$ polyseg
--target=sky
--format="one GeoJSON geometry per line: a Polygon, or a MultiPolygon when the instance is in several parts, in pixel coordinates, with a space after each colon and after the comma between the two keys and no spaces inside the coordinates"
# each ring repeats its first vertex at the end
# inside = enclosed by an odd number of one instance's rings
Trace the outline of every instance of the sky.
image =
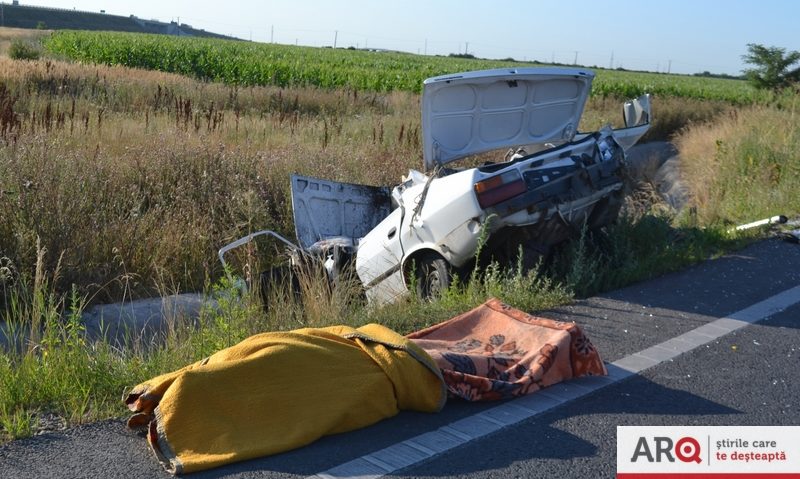
{"type": "Polygon", "coordinates": [[[452,0],[237,0],[218,1],[198,0],[139,0],[135,1],[81,0],[20,0],[20,4],[82,10],[184,23],[193,27],[255,41],[305,45],[388,49],[432,55],[466,52],[482,58],[511,58],[524,60],[690,74],[706,71],[738,75],[746,66],[741,59],[749,42],[800,51],[800,2],[793,0],[671,0],[664,1],[632,0],[506,0],[502,1],[452,0]]]}

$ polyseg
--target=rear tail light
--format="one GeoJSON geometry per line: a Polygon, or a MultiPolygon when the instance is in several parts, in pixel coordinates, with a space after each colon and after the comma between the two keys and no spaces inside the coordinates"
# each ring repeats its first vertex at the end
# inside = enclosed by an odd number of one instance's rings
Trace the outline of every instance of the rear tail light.
{"type": "Polygon", "coordinates": [[[520,194],[526,192],[526,186],[518,170],[514,169],[489,178],[475,184],[474,188],[480,207],[485,208],[495,205],[520,194]]]}

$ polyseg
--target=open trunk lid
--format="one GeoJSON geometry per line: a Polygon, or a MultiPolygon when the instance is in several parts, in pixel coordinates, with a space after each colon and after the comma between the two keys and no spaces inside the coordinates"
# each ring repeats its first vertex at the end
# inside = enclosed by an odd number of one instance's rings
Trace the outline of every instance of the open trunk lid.
{"type": "Polygon", "coordinates": [[[422,116],[424,168],[429,170],[440,164],[445,164],[467,156],[492,150],[516,146],[571,141],[575,135],[595,73],[587,70],[559,68],[517,68],[488,70],[441,76],[427,79],[423,84],[422,116]]]}

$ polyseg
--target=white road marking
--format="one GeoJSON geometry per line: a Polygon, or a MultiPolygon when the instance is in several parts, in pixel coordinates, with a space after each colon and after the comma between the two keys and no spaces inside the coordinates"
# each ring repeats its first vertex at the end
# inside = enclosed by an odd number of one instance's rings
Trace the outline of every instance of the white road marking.
{"type": "Polygon", "coordinates": [[[706,324],[681,335],[621,359],[607,365],[609,376],[579,378],[555,385],[531,395],[521,397],[459,420],[433,431],[422,434],[372,453],[360,457],[309,477],[316,479],[350,478],[375,479],[428,460],[438,455],[517,423],[543,413],[572,400],[582,397],[711,342],[734,331],[767,318],[800,302],[800,285],[725,317],[706,324]]]}

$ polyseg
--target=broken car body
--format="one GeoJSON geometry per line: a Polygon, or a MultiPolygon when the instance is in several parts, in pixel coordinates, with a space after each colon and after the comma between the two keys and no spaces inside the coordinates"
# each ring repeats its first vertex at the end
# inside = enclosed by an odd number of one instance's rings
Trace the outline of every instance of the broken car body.
{"type": "Polygon", "coordinates": [[[331,278],[352,261],[369,301],[390,302],[407,293],[413,283],[419,293],[427,297],[448,286],[453,273],[473,266],[478,251],[500,261],[513,261],[521,251],[526,258],[536,258],[581,227],[599,228],[615,219],[622,201],[622,170],[626,152],[649,128],[650,108],[648,95],[624,104],[625,128],[614,130],[609,127],[590,133],[578,133],[578,126],[595,75],[589,70],[554,68],[523,68],[478,71],[430,78],[423,83],[422,114],[424,172],[413,170],[394,188],[350,184],[296,175],[291,176],[291,188],[298,248],[323,262],[331,278]],[[489,162],[477,167],[453,168],[455,161],[486,152],[513,148],[500,163],[489,162]]]}

